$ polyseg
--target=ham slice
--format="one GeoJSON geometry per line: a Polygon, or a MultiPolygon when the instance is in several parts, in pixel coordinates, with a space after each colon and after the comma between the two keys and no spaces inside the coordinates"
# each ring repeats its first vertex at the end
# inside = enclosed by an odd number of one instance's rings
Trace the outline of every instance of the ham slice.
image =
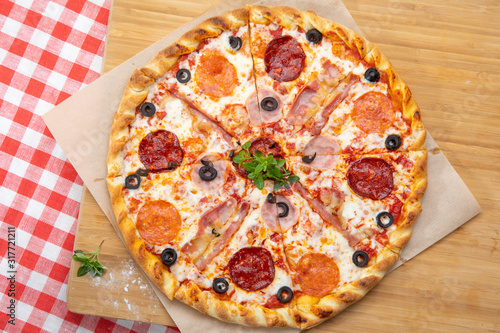
{"type": "Polygon", "coordinates": [[[342,224],[335,215],[331,214],[321,201],[316,198],[312,197],[310,193],[299,183],[293,183],[292,186],[294,190],[295,190],[308,202],[312,209],[326,221],[332,225],[337,231],[341,233],[348,242],[351,247],[355,245],[360,241],[359,237],[352,234],[347,227],[349,227],[346,224],[342,224]]]}
{"type": "Polygon", "coordinates": [[[270,203],[266,201],[262,206],[261,211],[261,215],[263,219],[266,224],[272,231],[284,233],[298,222],[299,211],[291,202],[286,196],[280,195],[276,195],[276,203],[270,203]],[[288,215],[284,217],[279,217],[279,215],[283,210],[279,208],[278,203],[285,203],[288,207],[288,215]]]}
{"type": "Polygon", "coordinates": [[[262,122],[259,105],[259,101],[257,97],[257,93],[255,92],[247,98],[245,105],[248,112],[249,117],[250,121],[253,125],[259,126],[263,123],[262,122]]]}
{"type": "Polygon", "coordinates": [[[268,111],[261,109],[260,108],[260,112],[261,118],[263,123],[273,123],[279,121],[282,117],[282,108],[283,104],[279,96],[273,91],[265,89],[260,89],[259,92],[259,102],[268,97],[271,97],[275,99],[278,103],[278,105],[276,109],[272,111],[268,111]]]}
{"type": "Polygon", "coordinates": [[[171,92],[175,97],[179,99],[188,105],[189,110],[195,117],[200,123],[204,121],[209,124],[212,129],[220,133],[224,140],[233,147],[232,136],[227,132],[220,126],[218,125],[216,121],[201,111],[199,109],[194,103],[176,91],[171,92]]]}
{"type": "Polygon", "coordinates": [[[196,260],[205,250],[209,246],[210,242],[215,236],[212,232],[213,229],[216,229],[218,233],[226,224],[235,211],[237,207],[236,199],[231,198],[208,211],[201,216],[198,222],[198,229],[196,235],[190,242],[185,244],[181,250],[194,260],[196,260]]]}
{"type": "Polygon", "coordinates": [[[278,209],[276,203],[270,203],[266,200],[262,206],[261,209],[261,216],[263,220],[269,228],[273,231],[278,232],[282,232],[281,227],[279,223],[278,216],[278,209]]]}
{"type": "Polygon", "coordinates": [[[210,161],[213,163],[213,167],[217,170],[217,175],[214,180],[207,181],[203,180],[200,176],[199,172],[201,167],[204,165],[199,161],[194,165],[191,174],[191,178],[195,185],[202,189],[206,191],[213,191],[219,188],[224,185],[226,178],[227,161],[221,160],[214,160],[211,156],[206,156],[201,159],[205,161],[210,161]]]}
{"type": "Polygon", "coordinates": [[[215,238],[215,243],[212,248],[205,251],[204,255],[200,257],[194,262],[198,269],[202,270],[206,269],[207,265],[228,245],[234,235],[241,225],[244,219],[247,215],[251,205],[247,202],[242,202],[238,210],[236,215],[225,231],[223,232],[222,236],[215,238]]]}
{"type": "Polygon", "coordinates": [[[323,70],[317,79],[313,80],[300,91],[295,100],[288,114],[287,119],[288,123],[292,125],[305,125],[319,110],[318,108],[323,102],[326,95],[327,97],[338,83],[340,73],[337,67],[327,60],[323,65],[323,70]]]}
{"type": "Polygon", "coordinates": [[[339,160],[339,156],[334,154],[337,154],[340,149],[340,147],[337,142],[332,138],[328,136],[323,135],[319,135],[311,140],[305,147],[303,151],[303,156],[312,156],[316,153],[316,157],[311,163],[307,164],[313,168],[324,170],[331,169],[334,164],[339,160]]]}
{"type": "Polygon", "coordinates": [[[286,196],[281,195],[277,195],[276,198],[276,203],[278,206],[278,214],[282,213],[282,209],[280,209],[278,204],[281,203],[285,203],[288,207],[288,215],[284,217],[278,217],[279,222],[282,232],[285,232],[292,227],[298,222],[299,215],[299,211],[291,202],[286,196]]]}
{"type": "Polygon", "coordinates": [[[358,78],[357,81],[353,75],[349,75],[338,85],[330,92],[329,91],[328,96],[333,96],[333,97],[314,120],[307,126],[311,134],[315,135],[319,135],[329,119],[330,115],[347,96],[352,85],[353,85],[360,80],[358,78]]]}
{"type": "Polygon", "coordinates": [[[302,89],[302,90],[297,96],[289,112],[287,120],[289,124],[294,125],[301,125],[305,124],[311,115],[307,112],[313,108],[318,103],[314,100],[319,97],[317,93],[320,86],[318,80],[314,80],[302,89]]]}

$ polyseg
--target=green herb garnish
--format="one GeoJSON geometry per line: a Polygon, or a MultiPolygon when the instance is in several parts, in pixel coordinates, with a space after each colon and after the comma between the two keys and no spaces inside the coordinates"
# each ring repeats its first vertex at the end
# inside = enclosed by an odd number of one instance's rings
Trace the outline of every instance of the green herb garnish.
{"type": "Polygon", "coordinates": [[[107,268],[99,262],[99,252],[104,240],[103,240],[95,252],[84,252],[80,250],[75,250],[72,259],[81,263],[81,265],[77,272],[77,277],[85,276],[89,271],[92,277],[98,276],[101,277],[103,272],[107,268]]]}
{"type": "Polygon", "coordinates": [[[259,150],[255,150],[253,155],[248,151],[252,142],[247,142],[241,146],[243,148],[237,155],[233,157],[233,161],[248,172],[248,178],[254,181],[254,185],[260,190],[264,189],[264,179],[270,179],[275,181],[274,188],[273,190],[276,191],[284,187],[288,189],[292,183],[299,181],[299,177],[295,175],[291,175],[290,171],[284,169],[285,159],[275,159],[272,153],[271,153],[266,156],[259,150]]]}

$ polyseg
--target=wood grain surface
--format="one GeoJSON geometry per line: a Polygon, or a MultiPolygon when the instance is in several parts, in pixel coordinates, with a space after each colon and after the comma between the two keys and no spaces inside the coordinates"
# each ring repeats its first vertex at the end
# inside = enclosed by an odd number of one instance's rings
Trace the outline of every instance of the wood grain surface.
{"type": "MultiPolygon", "coordinates": [[[[389,275],[360,302],[350,307],[341,315],[315,328],[310,332],[356,332],[360,331],[387,332],[471,332],[500,331],[500,283],[500,257],[497,249],[500,239],[500,2],[493,0],[436,1],[386,0],[352,0],[344,2],[366,37],[378,45],[410,87],[421,109],[425,125],[440,147],[482,206],[483,212],[453,233],[389,275]]],[[[114,273],[97,280],[87,277],[75,279],[77,265],[72,263],[68,293],[68,308],[74,312],[173,325],[172,321],[130,258],[127,251],[89,192],[84,190],[75,249],[94,250],[104,238],[101,260],[114,273]]],[[[209,8],[216,1],[114,0],[109,28],[104,71],[111,69],[209,8]]]]}

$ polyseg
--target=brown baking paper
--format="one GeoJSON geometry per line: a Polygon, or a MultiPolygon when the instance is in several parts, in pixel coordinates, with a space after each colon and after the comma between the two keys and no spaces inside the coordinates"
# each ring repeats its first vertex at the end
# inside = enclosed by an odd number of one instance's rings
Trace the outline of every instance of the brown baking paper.
{"type": "MultiPolygon", "coordinates": [[[[184,33],[205,19],[244,6],[249,2],[224,0],[205,13],[117,67],[71,97],[43,116],[49,129],[118,233],[121,238],[109,199],[106,182],[108,145],[109,137],[113,116],[118,107],[126,84],[134,69],[142,67],[162,49],[175,41],[184,33]]],[[[422,202],[423,210],[416,221],[412,237],[393,269],[398,267],[453,231],[479,213],[481,209],[474,197],[428,133],[426,143],[429,152],[428,165],[428,187],[422,202]]],[[[176,300],[171,301],[151,284],[157,295],[181,331],[192,332],[196,331],[226,333],[244,332],[249,333],[266,331],[273,332],[298,332],[298,329],[282,328],[254,328],[225,323],[200,313],[176,300]]],[[[340,23],[361,34],[361,32],[341,0],[323,1],[287,1],[265,0],[251,3],[269,5],[287,5],[302,10],[312,10],[321,16],[340,23]]]]}

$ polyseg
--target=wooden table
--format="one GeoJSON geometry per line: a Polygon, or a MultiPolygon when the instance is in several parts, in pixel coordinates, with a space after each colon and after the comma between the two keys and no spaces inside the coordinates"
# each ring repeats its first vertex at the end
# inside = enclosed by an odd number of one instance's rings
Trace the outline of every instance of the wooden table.
{"type": "MultiPolygon", "coordinates": [[[[360,302],[349,308],[341,315],[316,328],[310,332],[394,331],[459,332],[500,330],[500,283],[500,257],[497,248],[500,237],[500,3],[493,0],[466,1],[352,0],[345,3],[367,38],[379,46],[408,84],[420,106],[426,127],[482,206],[484,212],[388,276],[360,302]]],[[[104,278],[97,282],[88,278],[73,279],[68,295],[68,308],[74,312],[168,324],[174,324],[150,288],[135,267],[123,245],[89,193],[85,190],[80,218],[88,222],[79,225],[75,248],[90,250],[96,248],[102,239],[106,239],[101,256],[111,271],[122,271],[126,274],[114,274],[112,283],[104,278]],[[105,283],[107,291],[102,292],[105,283]]],[[[215,1],[114,0],[110,21],[104,72],[111,69],[209,8],[215,1]]],[[[73,262],[70,279],[77,273],[73,262]]]]}

